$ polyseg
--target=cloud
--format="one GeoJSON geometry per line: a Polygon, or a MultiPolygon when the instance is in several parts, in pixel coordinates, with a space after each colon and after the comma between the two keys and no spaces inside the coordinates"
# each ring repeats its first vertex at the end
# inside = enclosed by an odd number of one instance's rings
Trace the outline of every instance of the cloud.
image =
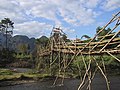
{"type": "Polygon", "coordinates": [[[120,8],[120,0],[109,0],[105,1],[105,2],[102,7],[104,10],[109,11],[110,11],[120,8]]]}
{"type": "Polygon", "coordinates": [[[91,9],[87,8],[82,4],[84,3],[86,3],[80,0],[79,2],[76,0],[77,1],[72,1],[72,2],[68,0],[66,0],[65,2],[64,0],[64,4],[63,2],[58,9],[60,13],[60,14],[63,18],[63,20],[67,22],[69,24],[74,25],[72,26],[76,25],[74,26],[78,25],[76,26],[84,25],[88,25],[94,22],[95,20],[94,21],[95,14],[96,12],[91,9]]]}
{"type": "MultiPolygon", "coordinates": [[[[96,18],[100,15],[103,10],[111,11],[120,7],[120,3],[119,0],[105,0],[102,4],[103,0],[28,0],[0,0],[0,19],[2,19],[6,17],[10,18],[15,24],[15,34],[25,34],[31,37],[38,37],[44,33],[48,34],[49,30],[51,30],[51,26],[57,26],[55,25],[62,26],[69,32],[68,27],[65,26],[68,25],[71,27],[89,26],[90,25],[95,23],[96,22],[96,18]],[[101,5],[103,9],[102,9],[100,13],[99,11],[101,5]]],[[[74,32],[74,28],[71,29],[71,33],[73,29],[74,32]]]]}
{"type": "Polygon", "coordinates": [[[45,19],[51,20],[55,22],[55,24],[61,24],[62,26],[62,23],[57,16],[61,16],[63,21],[64,21],[69,24],[74,25],[88,25],[94,22],[95,20],[94,21],[95,14],[96,12],[91,9],[91,13],[89,8],[93,8],[97,6],[100,0],[84,0],[86,1],[81,0],[77,1],[79,0],[67,0],[63,1],[59,0],[39,0],[33,1],[35,0],[30,0],[30,2],[27,2],[27,0],[18,0],[21,6],[29,11],[29,13],[35,17],[42,18],[40,17],[45,18],[47,18],[45,19]],[[34,6],[33,4],[34,2],[34,6]]]}
{"type": "Polygon", "coordinates": [[[46,33],[48,35],[50,33],[52,26],[45,23],[41,23],[36,21],[30,21],[32,22],[27,22],[20,24],[15,24],[15,26],[14,33],[17,34],[18,34],[18,33],[22,35],[26,35],[30,37],[40,37],[40,36],[45,34],[46,33]]]}
{"type": "Polygon", "coordinates": [[[2,19],[6,17],[7,17],[13,20],[13,21],[20,22],[27,20],[25,19],[27,18],[23,18],[23,15],[21,11],[22,11],[18,6],[18,5],[12,2],[9,1],[11,0],[0,0],[0,19],[2,19]]]}

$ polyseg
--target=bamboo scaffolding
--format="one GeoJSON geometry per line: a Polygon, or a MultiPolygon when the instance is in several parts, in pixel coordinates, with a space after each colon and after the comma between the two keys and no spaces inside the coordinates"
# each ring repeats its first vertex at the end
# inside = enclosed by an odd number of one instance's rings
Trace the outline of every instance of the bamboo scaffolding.
{"type": "MultiPolygon", "coordinates": [[[[111,34],[120,24],[120,16],[118,16],[120,13],[119,11],[118,13],[114,15],[108,23],[97,33],[95,35],[88,43],[82,43],[82,41],[78,42],[77,41],[73,42],[72,41],[67,43],[63,40],[62,35],[65,34],[62,30],[63,29],[57,28],[53,28],[52,32],[51,33],[50,44],[49,48],[47,48],[41,52],[39,52],[39,56],[41,57],[50,56],[50,72],[52,72],[52,67],[54,68],[52,65],[57,62],[58,66],[57,73],[57,75],[54,81],[53,85],[56,85],[58,78],[62,75],[61,85],[63,85],[65,76],[65,72],[66,72],[70,65],[73,61],[74,59],[75,61],[77,57],[80,56],[82,57],[82,61],[84,65],[85,69],[85,72],[83,77],[80,78],[81,82],[78,88],[78,90],[82,90],[87,84],[87,88],[85,89],[91,90],[91,85],[97,71],[98,70],[100,71],[104,78],[106,82],[107,88],[109,90],[110,90],[109,81],[106,74],[106,69],[104,61],[102,55],[104,55],[106,54],[112,57],[118,61],[119,63],[120,61],[120,59],[113,55],[116,54],[120,54],[120,47],[119,49],[120,43],[120,37],[116,38],[120,31],[111,34]],[[102,31],[112,23],[114,22],[117,21],[115,24],[115,25],[112,30],[111,30],[104,36],[97,37],[102,31]],[[94,72],[93,70],[93,74],[91,68],[92,62],[94,62],[96,66],[94,72]],[[100,56],[101,61],[99,62],[96,60],[95,55],[100,56]],[[86,63],[84,55],[89,57],[88,59],[87,57],[88,63],[88,64],[86,63]],[[54,34],[58,34],[57,41],[56,38],[54,36],[54,34]],[[95,42],[96,38],[98,38],[101,40],[95,42]],[[112,37],[109,39],[105,40],[106,37],[112,37]],[[68,55],[72,55],[71,56],[68,61],[68,55]],[[99,64],[102,64],[103,70],[102,69],[99,64]]],[[[77,64],[78,69],[81,71],[79,64],[77,64]]],[[[82,76],[81,73],[80,75],[82,76]]]]}
{"type": "Polygon", "coordinates": [[[108,54],[114,58],[119,62],[120,62],[120,59],[119,59],[110,53],[111,52],[106,51],[108,54]]]}
{"type": "MultiPolygon", "coordinates": [[[[86,70],[86,71],[83,78],[81,83],[80,84],[78,88],[78,90],[82,90],[81,89],[85,82],[85,80],[89,70],[90,70],[91,60],[89,62],[88,68],[86,65],[84,58],[81,60],[83,60],[86,70]]],[[[82,54],[81,53],[81,55],[82,55],[82,54]]]]}
{"type": "Polygon", "coordinates": [[[107,86],[107,90],[111,90],[110,89],[109,81],[107,77],[100,66],[99,65],[94,57],[93,58],[93,59],[95,62],[99,70],[100,70],[106,81],[107,86]]]}
{"type": "MultiPolygon", "coordinates": [[[[96,38],[100,39],[104,37],[107,38],[105,37],[113,36],[115,34],[113,33],[111,34],[107,34],[104,36],[100,36],[96,38]]],[[[113,29],[112,28],[112,30],[113,30],[113,29]]]]}
{"type": "Polygon", "coordinates": [[[89,41],[83,48],[80,52],[81,52],[94,40],[98,35],[99,34],[111,23],[115,21],[114,19],[116,19],[116,16],[120,14],[120,12],[118,12],[118,13],[114,15],[112,19],[100,30],[97,34],[95,34],[94,38],[89,41]]]}
{"type": "Polygon", "coordinates": [[[117,36],[120,32],[120,31],[116,32],[115,34],[108,42],[99,52],[100,52],[104,49],[105,49],[106,46],[117,36]]]}
{"type": "Polygon", "coordinates": [[[108,35],[114,30],[116,30],[114,29],[118,27],[117,23],[114,28],[111,30],[104,36],[103,37],[91,50],[91,51],[96,47],[97,47],[99,43],[103,41],[107,35],[108,35]]]}

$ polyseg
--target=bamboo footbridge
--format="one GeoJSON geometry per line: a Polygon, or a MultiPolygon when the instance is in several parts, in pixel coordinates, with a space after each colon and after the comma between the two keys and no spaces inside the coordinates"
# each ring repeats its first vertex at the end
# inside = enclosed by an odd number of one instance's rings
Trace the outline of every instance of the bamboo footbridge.
{"type": "MultiPolygon", "coordinates": [[[[61,82],[62,84],[65,76],[65,72],[67,72],[67,68],[69,68],[69,65],[79,56],[81,56],[81,60],[84,64],[85,70],[83,77],[81,77],[80,86],[79,84],[78,90],[82,90],[84,86],[88,85],[87,86],[86,89],[91,90],[91,85],[93,79],[94,79],[96,71],[99,70],[105,79],[107,88],[107,90],[110,90],[109,81],[106,74],[105,73],[106,71],[104,63],[104,60],[102,60],[102,56],[104,55],[108,55],[114,58],[119,63],[120,63],[120,59],[117,56],[115,56],[120,54],[120,26],[119,28],[120,22],[120,12],[119,12],[114,15],[113,16],[109,22],[100,30],[96,33],[94,37],[89,39],[90,40],[86,43],[77,39],[72,41],[66,42],[67,41],[63,38],[66,34],[59,28],[53,28],[53,30],[52,30],[48,46],[42,49],[39,49],[38,52],[39,56],[38,56],[40,60],[39,61],[44,58],[49,57],[49,60],[47,60],[49,63],[50,73],[56,66],[54,65],[56,62],[59,69],[57,73],[58,73],[58,75],[53,84],[54,86],[56,83],[57,79],[61,74],[63,78],[61,82]],[[104,36],[102,36],[98,37],[101,32],[102,34],[102,31],[111,26],[112,26],[111,30],[104,36]],[[101,62],[103,66],[103,68],[100,67],[100,63],[96,61],[96,56],[101,56],[101,62]],[[91,70],[91,66],[93,62],[96,64],[96,68],[93,70],[91,70]],[[85,59],[85,55],[89,57],[89,63],[86,63],[85,59]]],[[[80,71],[80,68],[79,69],[80,71]]]]}
{"type": "Polygon", "coordinates": [[[59,28],[53,28],[52,32],[51,33],[50,43],[49,47],[45,48],[47,49],[42,50],[39,52],[39,56],[45,56],[50,55],[54,52],[59,52],[68,54],[81,55],[81,54],[83,55],[87,55],[91,54],[92,55],[107,54],[111,55],[112,54],[119,54],[120,52],[120,37],[116,37],[120,35],[120,30],[119,30],[115,33],[110,34],[112,33],[110,32],[116,31],[114,30],[118,28],[120,29],[119,27],[120,23],[120,15],[119,17],[120,12],[118,12],[99,32],[87,43],[82,43],[82,41],[78,41],[76,40],[69,42],[65,42],[63,38],[62,39],[62,35],[66,34],[59,28]],[[103,30],[108,27],[112,24],[114,23],[114,27],[104,36],[97,37],[103,30]],[[112,37],[108,39],[106,39],[104,38],[108,38],[106,37],[112,37]],[[98,41],[94,41],[97,39],[96,38],[100,40],[98,41]],[[57,37],[55,36],[56,34],[57,36],[57,37]]]}

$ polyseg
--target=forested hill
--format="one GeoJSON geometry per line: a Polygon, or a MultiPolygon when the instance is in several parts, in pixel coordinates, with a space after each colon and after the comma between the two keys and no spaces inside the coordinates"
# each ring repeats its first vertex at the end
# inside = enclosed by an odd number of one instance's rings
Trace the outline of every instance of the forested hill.
{"type": "MultiPolygon", "coordinates": [[[[17,35],[13,37],[11,35],[7,35],[7,47],[11,50],[19,51],[21,47],[25,47],[29,49],[29,52],[32,52],[34,50],[35,46],[35,40],[36,42],[35,38],[29,38],[26,36],[21,35],[17,35]]],[[[6,48],[6,35],[2,33],[0,33],[0,47],[2,48],[6,48]]]]}

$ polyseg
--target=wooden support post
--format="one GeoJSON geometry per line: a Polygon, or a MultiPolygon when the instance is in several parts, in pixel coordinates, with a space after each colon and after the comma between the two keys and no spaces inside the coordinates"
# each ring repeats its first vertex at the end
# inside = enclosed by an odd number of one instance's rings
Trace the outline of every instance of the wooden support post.
{"type": "Polygon", "coordinates": [[[59,43],[58,41],[59,47],[58,45],[59,50],[58,54],[59,52],[58,56],[59,54],[59,65],[58,63],[59,67],[59,76],[60,74],[61,62],[61,48],[60,47],[61,43],[60,34],[59,35],[59,41],[58,39],[59,43]]]}
{"type": "Polygon", "coordinates": [[[54,48],[53,44],[54,46],[53,38],[51,38],[51,48],[50,61],[50,75],[52,75],[52,64],[51,64],[53,60],[53,52],[54,54],[53,50],[53,46],[54,48]]]}

